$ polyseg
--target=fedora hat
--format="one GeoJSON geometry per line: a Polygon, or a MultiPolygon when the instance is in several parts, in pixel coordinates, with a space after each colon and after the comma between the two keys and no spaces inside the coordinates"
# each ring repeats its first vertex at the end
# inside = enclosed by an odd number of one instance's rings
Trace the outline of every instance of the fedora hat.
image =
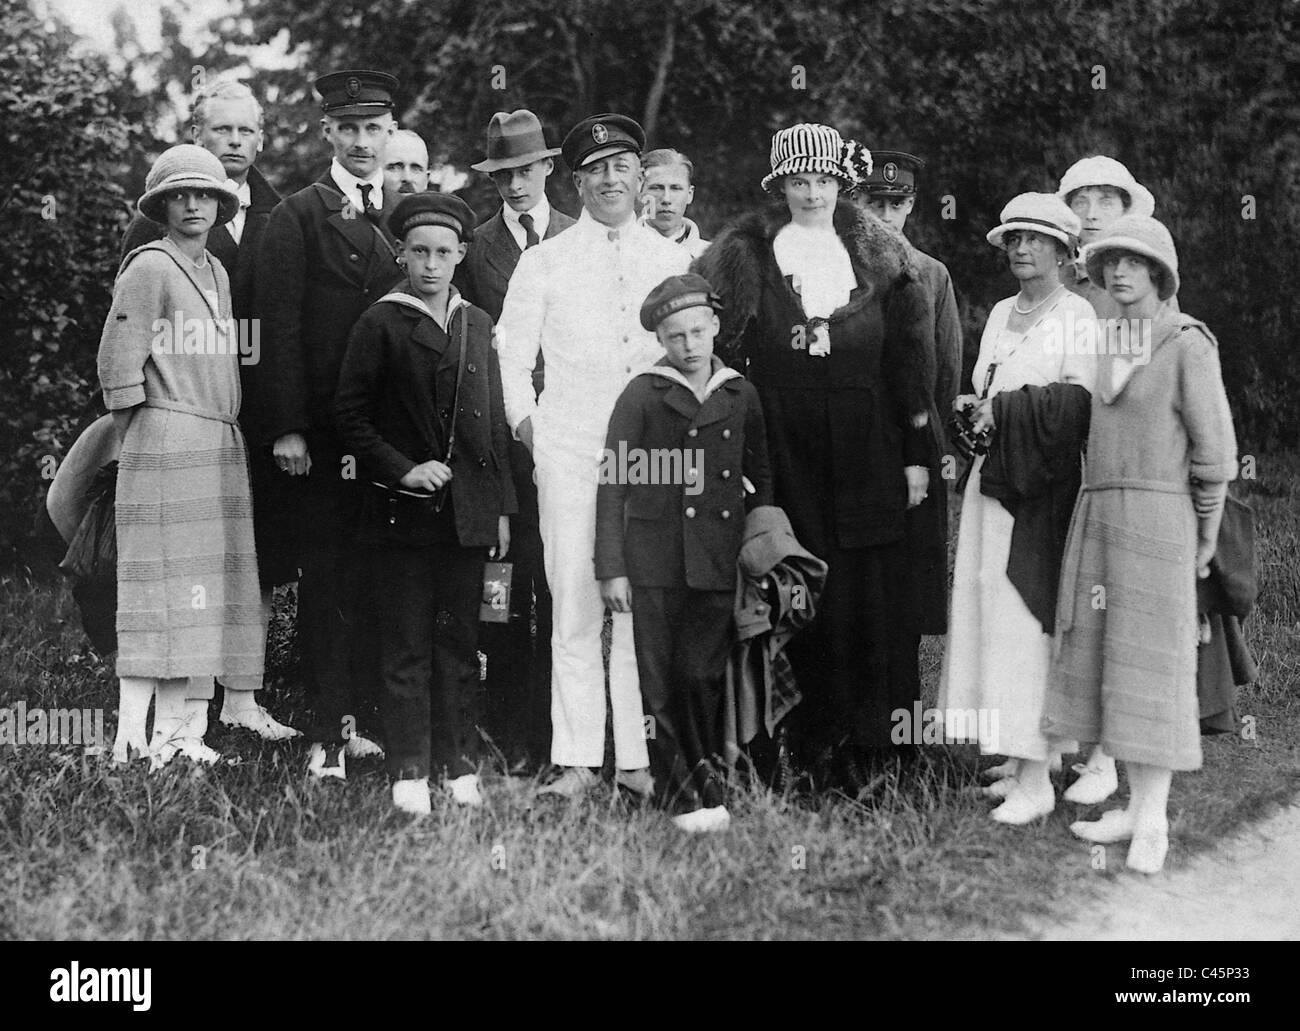
{"type": "Polygon", "coordinates": [[[542,159],[560,154],[560,148],[548,148],[540,120],[531,111],[521,109],[510,113],[498,112],[493,115],[486,132],[486,159],[470,166],[475,170],[489,174],[502,169],[521,167],[542,159]]]}

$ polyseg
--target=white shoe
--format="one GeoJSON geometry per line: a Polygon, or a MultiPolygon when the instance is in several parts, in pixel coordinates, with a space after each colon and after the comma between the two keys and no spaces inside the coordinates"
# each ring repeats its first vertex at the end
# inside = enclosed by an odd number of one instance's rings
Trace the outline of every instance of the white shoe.
{"type": "Polygon", "coordinates": [[[1064,793],[1063,797],[1066,801],[1083,805],[1096,805],[1110,797],[1118,789],[1118,781],[1115,760],[1111,757],[1099,763],[1075,764],[1072,769],[1081,775],[1064,793]]]}
{"type": "Polygon", "coordinates": [[[537,790],[537,795],[551,794],[568,798],[575,798],[584,794],[600,782],[599,773],[586,767],[569,767],[555,780],[537,790]]]}
{"type": "Polygon", "coordinates": [[[724,805],[708,808],[701,808],[691,812],[673,816],[672,821],[677,828],[687,833],[712,833],[725,831],[729,827],[730,815],[724,805]]]}
{"type": "Polygon", "coordinates": [[[1011,757],[1005,762],[981,771],[981,776],[987,781],[999,781],[1015,777],[1019,770],[1020,760],[1011,757]]]}
{"type": "Polygon", "coordinates": [[[178,753],[193,761],[205,765],[214,765],[222,760],[220,753],[203,743],[201,739],[194,737],[164,739],[156,735],[150,746],[149,753],[151,764],[151,770],[157,770],[167,765],[178,753]]]}
{"type": "Polygon", "coordinates": [[[142,732],[137,734],[123,733],[119,726],[119,733],[115,740],[112,751],[112,761],[116,764],[125,764],[130,762],[131,758],[149,758],[151,752],[149,742],[142,732]]]}
{"type": "Polygon", "coordinates": [[[634,770],[616,770],[615,779],[615,784],[643,798],[648,798],[653,795],[654,787],[653,779],[648,768],[642,768],[634,770]]]}
{"type": "Polygon", "coordinates": [[[354,732],[345,742],[344,749],[349,758],[357,759],[370,757],[383,758],[385,754],[383,748],[377,743],[354,732]]]}
{"type": "Polygon", "coordinates": [[[1055,806],[1055,795],[1050,789],[1040,795],[1033,794],[1021,784],[1007,796],[1005,801],[991,812],[992,819],[1000,823],[1017,826],[1028,824],[1051,813],[1055,806]]]}
{"type": "Polygon", "coordinates": [[[1134,819],[1126,809],[1107,810],[1098,821],[1076,821],[1070,825],[1070,831],[1078,837],[1086,841],[1103,844],[1111,844],[1131,839],[1134,831],[1134,819]]]}
{"type": "Polygon", "coordinates": [[[265,740],[274,741],[289,739],[301,735],[299,730],[277,722],[262,705],[256,705],[230,713],[223,708],[219,721],[225,726],[238,727],[250,730],[265,740]]]}
{"type": "Polygon", "coordinates": [[[310,746],[308,762],[308,773],[315,779],[319,780],[333,778],[346,781],[345,761],[344,757],[346,748],[335,745],[326,746],[321,743],[315,743],[310,746]],[[334,764],[326,765],[327,759],[334,759],[334,764]]]}
{"type": "Polygon", "coordinates": [[[423,816],[430,815],[432,810],[428,778],[397,780],[392,784],[392,799],[395,807],[412,815],[423,816]]]}
{"type": "Polygon", "coordinates": [[[1144,830],[1134,833],[1126,858],[1126,867],[1140,873],[1155,874],[1162,870],[1168,849],[1167,831],[1155,830],[1144,830]]]}
{"type": "Polygon", "coordinates": [[[447,781],[446,784],[455,803],[460,806],[475,807],[482,806],[484,801],[480,788],[479,777],[475,774],[467,774],[447,781]]]}
{"type": "Polygon", "coordinates": [[[1002,799],[1006,799],[1019,784],[1018,779],[1013,776],[996,781],[991,784],[984,786],[980,789],[981,794],[987,797],[1002,799]]]}

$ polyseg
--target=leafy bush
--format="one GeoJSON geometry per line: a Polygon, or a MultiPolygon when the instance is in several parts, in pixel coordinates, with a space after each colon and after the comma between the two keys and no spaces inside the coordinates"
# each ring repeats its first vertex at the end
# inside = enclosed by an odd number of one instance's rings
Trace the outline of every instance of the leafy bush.
{"type": "Polygon", "coordinates": [[[74,35],[59,23],[39,21],[25,5],[7,4],[0,20],[0,227],[4,240],[0,283],[0,562],[11,562],[29,531],[55,465],[96,403],[95,355],[110,300],[126,209],[124,191],[114,183],[122,156],[133,147],[137,131],[119,115],[128,96],[125,83],[115,78],[101,56],[73,52],[74,35]]]}

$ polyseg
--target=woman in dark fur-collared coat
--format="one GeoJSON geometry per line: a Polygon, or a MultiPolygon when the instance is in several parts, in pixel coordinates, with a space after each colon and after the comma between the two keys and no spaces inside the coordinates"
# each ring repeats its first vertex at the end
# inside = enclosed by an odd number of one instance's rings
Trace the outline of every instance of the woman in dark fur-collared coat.
{"type": "Polygon", "coordinates": [[[869,153],[828,126],[798,125],[775,134],[766,188],[783,202],[728,226],[693,267],[714,284],[725,306],[720,351],[745,369],[762,398],[777,504],[787,512],[798,540],[831,567],[816,623],[792,642],[790,652],[804,700],[790,735],[805,764],[817,763],[835,749],[840,783],[856,792],[867,780],[862,765],[875,766],[896,753],[891,715],[917,701],[899,646],[919,614],[905,611],[904,512],[925,498],[933,443],[926,425],[931,374],[923,341],[929,301],[902,245],[876,218],[839,198],[857,185],[870,167],[869,153]]]}

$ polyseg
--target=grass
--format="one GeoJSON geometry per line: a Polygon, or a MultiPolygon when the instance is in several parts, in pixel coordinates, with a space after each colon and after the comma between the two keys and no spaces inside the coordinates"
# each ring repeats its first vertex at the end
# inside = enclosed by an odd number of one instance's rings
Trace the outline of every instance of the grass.
{"type": "MultiPolygon", "coordinates": [[[[717,838],[683,839],[657,812],[631,807],[605,789],[578,805],[529,805],[528,782],[488,780],[488,806],[471,814],[438,804],[432,818],[417,822],[393,812],[379,764],[352,763],[347,785],[310,783],[300,744],[268,745],[214,722],[208,740],[240,763],[206,771],[180,760],[153,776],[140,764],[122,769],[72,746],[0,746],[0,936],[7,938],[864,938],[983,937],[1024,931],[1029,921],[1061,917],[1123,873],[1123,848],[1097,857],[1067,832],[1068,822],[1086,813],[1064,803],[1048,821],[1024,829],[994,825],[973,789],[981,761],[969,747],[926,747],[916,772],[890,784],[872,809],[840,796],[786,798],[753,788],[738,790],[730,832],[717,838]]],[[[1245,484],[1258,516],[1263,596],[1247,630],[1261,666],[1260,682],[1240,696],[1239,711],[1255,718],[1256,739],[1205,738],[1205,769],[1173,780],[1170,869],[1296,795],[1300,781],[1300,456],[1262,459],[1259,479],[1245,484]]],[[[110,669],[88,650],[63,585],[22,573],[0,581],[0,706],[105,707],[111,735],[116,696],[110,669]]],[[[273,637],[272,674],[286,672],[294,662],[281,613],[273,637]]],[[[928,696],[933,697],[942,641],[927,640],[923,660],[928,696]]],[[[276,714],[295,716],[298,694],[272,691],[276,714]]]]}

